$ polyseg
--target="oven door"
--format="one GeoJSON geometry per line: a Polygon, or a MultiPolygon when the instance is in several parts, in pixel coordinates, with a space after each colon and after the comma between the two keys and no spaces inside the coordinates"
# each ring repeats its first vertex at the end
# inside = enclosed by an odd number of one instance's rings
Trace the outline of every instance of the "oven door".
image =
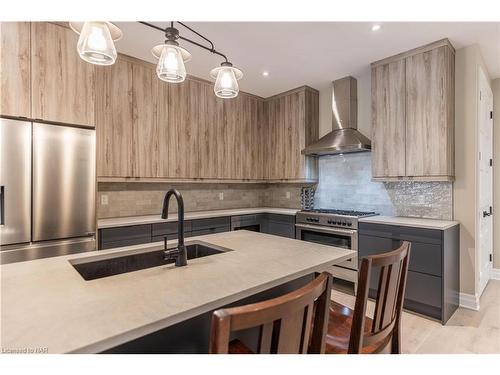
{"type": "MultiPolygon", "coordinates": [[[[326,245],[339,247],[355,251],[358,251],[358,240],[357,231],[355,230],[339,228],[323,227],[306,224],[296,224],[296,239],[326,245]]],[[[338,264],[338,266],[354,270],[358,270],[357,260],[357,256],[338,264]]]]}

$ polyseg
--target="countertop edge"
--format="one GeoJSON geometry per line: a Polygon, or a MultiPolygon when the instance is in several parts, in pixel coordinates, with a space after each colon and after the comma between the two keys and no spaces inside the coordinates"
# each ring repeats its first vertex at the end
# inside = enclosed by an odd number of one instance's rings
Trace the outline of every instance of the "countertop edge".
{"type": "Polygon", "coordinates": [[[360,218],[358,222],[364,223],[368,223],[388,225],[394,225],[410,227],[419,228],[441,230],[445,230],[453,227],[460,224],[458,221],[449,220],[445,220],[422,218],[401,217],[377,216],[371,216],[373,217],[360,218]]]}
{"type": "MultiPolygon", "coordinates": [[[[185,220],[191,220],[229,216],[249,215],[253,214],[266,213],[294,216],[301,209],[263,207],[259,207],[255,208],[241,208],[233,209],[215,210],[199,211],[185,212],[185,220]]],[[[98,229],[114,228],[127,226],[142,225],[160,223],[177,222],[177,216],[173,213],[170,218],[164,219],[155,215],[149,215],[109,218],[98,219],[98,229]]]]}

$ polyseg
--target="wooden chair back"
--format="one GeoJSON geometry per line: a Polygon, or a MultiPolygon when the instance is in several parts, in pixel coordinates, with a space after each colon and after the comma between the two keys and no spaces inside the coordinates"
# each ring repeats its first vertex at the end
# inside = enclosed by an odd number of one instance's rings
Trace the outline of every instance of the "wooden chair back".
{"type": "Polygon", "coordinates": [[[362,353],[364,347],[377,345],[375,352],[382,351],[391,340],[391,353],[401,353],[401,316],[405,292],[408,268],[411,244],[405,241],[398,249],[390,252],[371,256],[367,256],[362,259],[359,272],[358,287],[349,343],[348,353],[362,353]],[[378,282],[378,288],[375,303],[375,309],[372,327],[365,331],[365,318],[371,275],[374,268],[378,268],[380,272],[378,282]]]}
{"type": "Polygon", "coordinates": [[[328,272],[323,272],[311,282],[297,290],[279,297],[258,303],[237,307],[217,310],[213,312],[210,343],[210,353],[228,354],[231,331],[232,332],[258,327],[259,335],[257,353],[266,354],[281,354],[324,353],[325,347],[325,339],[328,326],[329,308],[332,280],[332,276],[328,272]]]}

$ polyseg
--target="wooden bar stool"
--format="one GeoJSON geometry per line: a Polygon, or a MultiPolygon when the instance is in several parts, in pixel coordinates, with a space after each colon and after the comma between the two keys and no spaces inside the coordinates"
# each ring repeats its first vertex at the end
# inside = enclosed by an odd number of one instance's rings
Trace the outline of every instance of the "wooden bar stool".
{"type": "Polygon", "coordinates": [[[390,353],[395,354],[401,353],[401,315],[404,299],[411,243],[403,242],[401,246],[396,250],[378,255],[363,257],[359,272],[358,287],[354,311],[345,306],[332,301],[330,306],[328,331],[326,339],[326,353],[337,354],[381,353],[391,342],[390,353]],[[380,272],[377,295],[375,303],[375,311],[373,320],[365,316],[371,276],[374,268],[380,268],[380,272]]]}
{"type": "Polygon", "coordinates": [[[210,343],[210,353],[227,354],[248,354],[253,352],[240,341],[236,340],[230,341],[231,332],[239,331],[259,326],[259,336],[257,353],[264,354],[285,354],[325,353],[325,339],[328,323],[328,316],[332,279],[329,273],[323,272],[311,282],[300,289],[279,297],[258,303],[237,307],[217,310],[213,312],[210,343]]]}

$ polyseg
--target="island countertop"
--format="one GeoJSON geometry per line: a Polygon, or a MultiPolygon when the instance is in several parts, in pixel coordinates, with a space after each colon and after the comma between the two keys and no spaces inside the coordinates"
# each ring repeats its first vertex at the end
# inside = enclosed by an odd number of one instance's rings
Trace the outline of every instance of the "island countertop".
{"type": "Polygon", "coordinates": [[[326,269],[353,256],[355,252],[349,250],[249,231],[236,231],[189,238],[188,242],[199,241],[233,250],[228,252],[188,261],[188,267],[161,266],[89,281],[85,281],[68,261],[72,260],[131,251],[145,251],[162,248],[163,243],[154,243],[100,251],[2,265],[0,269],[1,285],[1,345],[3,349],[46,348],[49,353],[90,353],[103,351],[142,336],[314,272],[326,269]]]}

